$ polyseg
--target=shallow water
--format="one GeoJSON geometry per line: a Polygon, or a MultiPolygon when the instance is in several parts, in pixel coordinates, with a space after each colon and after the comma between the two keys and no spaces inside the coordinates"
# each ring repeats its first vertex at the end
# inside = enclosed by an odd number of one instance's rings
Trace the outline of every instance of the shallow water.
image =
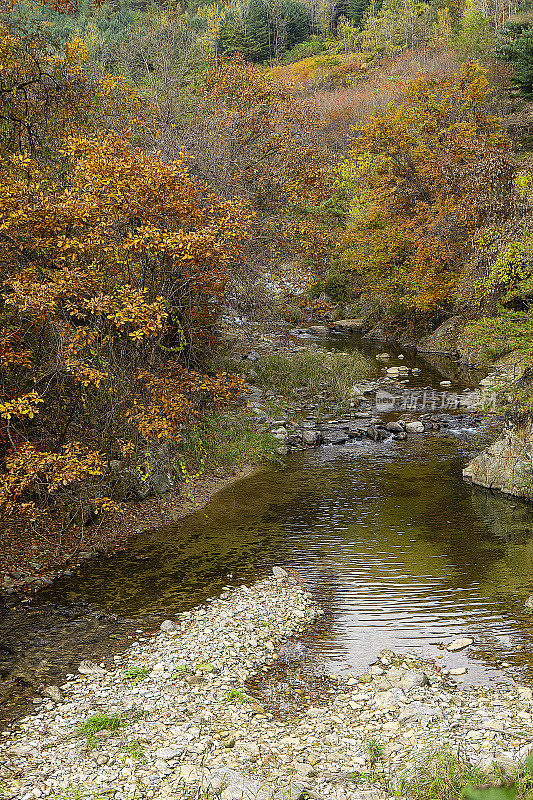
{"type": "MultiPolygon", "coordinates": [[[[461,480],[461,470],[483,435],[465,419],[456,417],[448,430],[381,443],[355,441],[344,446],[323,447],[290,456],[283,465],[266,468],[220,492],[207,507],[174,525],[137,536],[126,552],[84,564],[76,575],[62,579],[25,607],[10,610],[0,622],[0,639],[11,655],[5,657],[4,686],[11,688],[4,715],[12,713],[18,698],[12,682],[18,673],[28,695],[36,683],[49,683],[74,670],[82,658],[111,656],[114,649],[140,635],[136,630],[153,628],[160,620],[217,594],[224,585],[249,582],[268,573],[273,565],[294,566],[327,609],[326,619],[301,644],[331,672],[363,671],[383,647],[435,657],[451,667],[466,666],[469,672],[458,680],[466,685],[511,680],[533,680],[532,618],[523,610],[524,599],[533,592],[533,507],[470,487],[461,480]],[[440,647],[462,635],[471,635],[477,643],[467,652],[450,655],[440,647]]],[[[422,370],[413,385],[438,385],[440,378],[451,377],[459,388],[475,379],[444,359],[430,364],[415,360],[422,370]]],[[[407,355],[403,363],[416,363],[407,355]]],[[[379,348],[364,346],[371,353],[379,348]]]]}

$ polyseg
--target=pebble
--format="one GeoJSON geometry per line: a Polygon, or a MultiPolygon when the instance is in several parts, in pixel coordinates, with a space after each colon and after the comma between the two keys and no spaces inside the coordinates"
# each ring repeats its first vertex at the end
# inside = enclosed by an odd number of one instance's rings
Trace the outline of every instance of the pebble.
{"type": "Polygon", "coordinates": [[[449,652],[456,652],[464,649],[468,647],[473,644],[473,639],[467,637],[463,637],[455,640],[446,647],[449,652]]]}
{"type": "MultiPolygon", "coordinates": [[[[524,759],[533,747],[532,715],[533,693],[528,687],[455,687],[432,661],[423,662],[385,650],[365,674],[336,679],[336,689],[299,706],[283,717],[268,711],[268,700],[249,695],[246,681],[275,664],[285,643],[297,637],[324,612],[283,567],[274,567],[273,576],[247,587],[226,588],[220,596],[182,615],[156,634],[132,645],[112,671],[92,662],[82,662],[79,672],[58,688],[63,702],[50,698],[37,702],[37,710],[0,736],[0,784],[8,800],[69,796],[91,797],[101,795],[114,800],[165,800],[183,794],[183,786],[215,788],[222,800],[296,798],[303,794],[319,800],[380,800],[388,796],[372,782],[368,766],[368,741],[376,740],[382,749],[381,768],[391,777],[391,788],[413,764],[413,753],[432,750],[437,744],[463,753],[477,763],[497,763],[507,771],[524,759]],[[89,745],[78,729],[90,716],[106,712],[125,721],[119,729],[97,732],[89,745]],[[127,671],[144,669],[145,675],[137,684],[123,679],[127,671]],[[354,783],[354,770],[368,776],[354,783]]],[[[473,641],[463,637],[461,649],[473,641]]]]}

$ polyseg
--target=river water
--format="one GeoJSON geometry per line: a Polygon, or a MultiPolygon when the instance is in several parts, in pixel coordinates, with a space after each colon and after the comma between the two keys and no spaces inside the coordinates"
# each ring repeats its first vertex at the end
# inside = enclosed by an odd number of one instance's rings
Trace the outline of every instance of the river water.
{"type": "MultiPolygon", "coordinates": [[[[533,507],[464,484],[460,470],[479,447],[484,433],[463,416],[451,412],[449,429],[409,437],[407,441],[352,441],[343,446],[322,447],[289,456],[283,465],[270,466],[224,489],[203,509],[174,525],[138,535],[125,552],[87,562],[77,574],[61,579],[31,602],[11,604],[0,617],[0,708],[5,720],[23,709],[39,684],[54,683],[76,668],[82,658],[112,659],[113,652],[157,627],[161,620],[217,594],[226,585],[250,582],[269,573],[273,565],[294,567],[327,610],[322,622],[295,646],[330,673],[363,672],[383,647],[433,658],[449,667],[467,666],[468,672],[456,680],[463,684],[533,680],[533,618],[524,609],[524,601],[533,591],[533,507]],[[464,634],[476,640],[473,648],[453,655],[442,647],[464,634]]],[[[482,377],[466,373],[448,360],[432,358],[432,363],[392,350],[391,364],[407,364],[421,369],[411,385],[439,387],[440,380],[450,377],[457,392],[482,377]]],[[[361,347],[359,342],[338,339],[328,342],[331,348],[361,347]]],[[[374,356],[378,348],[366,344],[367,355],[374,356]]]]}

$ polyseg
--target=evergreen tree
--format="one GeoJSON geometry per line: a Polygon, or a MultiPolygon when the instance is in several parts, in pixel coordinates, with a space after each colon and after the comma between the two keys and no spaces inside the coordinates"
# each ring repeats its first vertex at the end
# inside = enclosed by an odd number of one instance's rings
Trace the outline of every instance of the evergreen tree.
{"type": "Polygon", "coordinates": [[[269,19],[266,7],[262,0],[251,0],[245,20],[246,30],[246,35],[254,44],[256,48],[255,52],[249,60],[259,63],[265,61],[271,57],[271,39],[269,27],[269,19]]]}
{"type": "Polygon", "coordinates": [[[283,12],[285,23],[285,48],[290,49],[295,45],[305,40],[310,34],[310,28],[309,15],[306,9],[300,4],[294,0],[286,0],[283,4],[283,12]]]}
{"type": "Polygon", "coordinates": [[[517,15],[518,19],[506,25],[504,31],[507,41],[496,49],[496,56],[502,60],[507,62],[512,66],[514,74],[512,79],[516,83],[519,93],[529,99],[533,99],[533,19],[530,9],[522,15],[517,15]]]}
{"type": "MultiPolygon", "coordinates": [[[[358,27],[362,26],[364,18],[370,4],[370,0],[346,0],[346,10],[345,15],[349,21],[358,27]]],[[[381,2],[377,8],[378,12],[381,6],[381,2]]]]}
{"type": "Polygon", "coordinates": [[[217,49],[220,54],[224,56],[229,57],[239,54],[244,58],[249,61],[255,60],[258,50],[258,45],[251,36],[247,35],[242,24],[235,20],[227,20],[222,25],[219,32],[217,40],[217,49]]]}

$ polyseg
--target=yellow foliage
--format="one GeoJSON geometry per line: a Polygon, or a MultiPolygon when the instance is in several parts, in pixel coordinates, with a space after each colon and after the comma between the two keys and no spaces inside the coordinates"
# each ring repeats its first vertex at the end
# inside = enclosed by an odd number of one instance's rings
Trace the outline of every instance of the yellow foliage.
{"type": "Polygon", "coordinates": [[[448,78],[420,78],[406,84],[401,101],[354,130],[352,155],[343,169],[344,186],[350,195],[352,224],[344,239],[340,259],[394,313],[410,316],[437,317],[450,305],[462,265],[469,252],[476,229],[491,217],[505,216],[511,212],[514,167],[506,156],[509,146],[500,123],[487,112],[485,100],[487,89],[486,76],[477,63],[464,64],[458,74],[448,78]]]}

